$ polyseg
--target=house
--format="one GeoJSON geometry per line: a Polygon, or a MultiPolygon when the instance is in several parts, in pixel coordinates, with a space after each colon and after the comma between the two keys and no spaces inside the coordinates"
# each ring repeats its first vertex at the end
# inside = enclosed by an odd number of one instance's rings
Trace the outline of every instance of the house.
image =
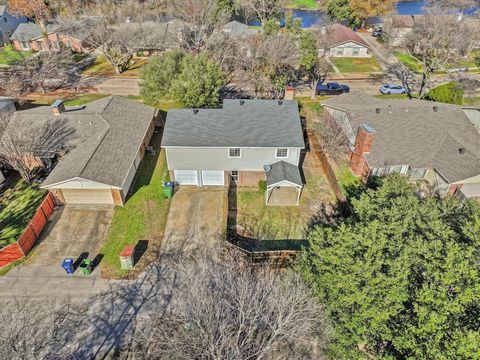
{"type": "Polygon", "coordinates": [[[63,29],[56,25],[46,25],[47,36],[44,35],[41,28],[37,25],[33,23],[28,23],[24,24],[20,24],[11,37],[11,41],[14,48],[18,51],[41,51],[49,48],[58,49],[62,46],[69,48],[75,52],[88,52],[84,45],[84,41],[90,34],[87,26],[84,27],[78,26],[67,29],[63,29]]]}
{"type": "Polygon", "coordinates": [[[303,187],[300,165],[300,157],[305,145],[297,101],[257,100],[224,100],[222,109],[191,109],[169,110],[167,117],[161,146],[165,148],[168,167],[172,179],[181,186],[227,186],[232,182],[237,186],[257,186],[261,179],[267,182],[266,200],[268,204],[273,197],[290,197],[293,205],[297,204],[303,187]]]}
{"type": "Polygon", "coordinates": [[[58,162],[40,187],[50,190],[61,204],[89,204],[123,205],[132,183],[137,169],[144,155],[153,133],[158,111],[141,103],[118,96],[109,96],[83,106],[65,108],[63,101],[58,100],[51,106],[43,106],[14,113],[9,123],[24,127],[32,136],[38,135],[40,127],[45,124],[64,123],[69,127],[61,131],[73,132],[65,145],[66,153],[56,154],[58,162]]]}
{"type": "Polygon", "coordinates": [[[347,57],[372,58],[372,50],[370,45],[351,29],[338,23],[327,27],[325,27],[320,30],[326,37],[325,44],[318,44],[319,48],[319,55],[323,56],[323,55],[331,57],[347,57]]]}
{"type": "Polygon", "coordinates": [[[248,38],[252,36],[254,36],[260,33],[260,29],[258,29],[250,28],[248,25],[235,20],[233,20],[224,25],[221,30],[223,33],[233,37],[242,38],[248,38]]]}
{"type": "Polygon", "coordinates": [[[27,23],[28,19],[23,16],[17,16],[10,13],[8,9],[7,5],[0,5],[0,46],[10,43],[10,37],[17,28],[21,23],[27,23]]]}
{"type": "Polygon", "coordinates": [[[393,172],[397,172],[406,176],[415,181],[423,181],[431,185],[442,194],[451,193],[463,197],[480,197],[480,134],[474,123],[480,119],[479,109],[464,109],[460,106],[419,100],[384,100],[360,94],[347,94],[324,101],[325,113],[341,127],[349,141],[350,153],[350,168],[355,175],[366,177],[373,175],[382,175],[393,172]]]}

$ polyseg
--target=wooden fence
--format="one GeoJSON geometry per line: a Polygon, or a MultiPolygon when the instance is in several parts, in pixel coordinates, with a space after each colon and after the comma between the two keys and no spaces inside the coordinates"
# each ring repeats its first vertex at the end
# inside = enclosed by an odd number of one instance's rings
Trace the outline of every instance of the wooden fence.
{"type": "Polygon", "coordinates": [[[38,208],[35,214],[16,243],[8,245],[0,250],[0,268],[20,259],[27,255],[34,245],[52,214],[56,205],[54,196],[49,192],[38,208]]]}

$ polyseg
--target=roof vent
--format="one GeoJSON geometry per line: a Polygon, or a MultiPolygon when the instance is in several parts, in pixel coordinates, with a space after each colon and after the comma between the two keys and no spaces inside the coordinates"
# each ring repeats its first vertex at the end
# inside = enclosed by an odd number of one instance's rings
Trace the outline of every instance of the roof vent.
{"type": "Polygon", "coordinates": [[[380,114],[381,110],[380,108],[376,108],[376,113],[379,114],[380,114]]]}
{"type": "Polygon", "coordinates": [[[438,112],[438,106],[433,106],[433,110],[434,112],[438,112]]]}
{"type": "Polygon", "coordinates": [[[193,109],[193,113],[196,114],[198,114],[199,110],[197,109],[193,109]]]}
{"type": "Polygon", "coordinates": [[[458,150],[459,154],[464,154],[466,151],[466,149],[464,148],[459,148],[458,150]]]}
{"type": "Polygon", "coordinates": [[[282,99],[281,101],[280,99],[278,102],[278,105],[282,105],[283,103],[282,99]]]}
{"type": "Polygon", "coordinates": [[[270,172],[272,169],[273,168],[269,165],[265,165],[263,168],[266,173],[270,172]]]}
{"type": "Polygon", "coordinates": [[[244,100],[240,100],[239,104],[240,102],[240,105],[244,105],[245,101],[244,100]]]}

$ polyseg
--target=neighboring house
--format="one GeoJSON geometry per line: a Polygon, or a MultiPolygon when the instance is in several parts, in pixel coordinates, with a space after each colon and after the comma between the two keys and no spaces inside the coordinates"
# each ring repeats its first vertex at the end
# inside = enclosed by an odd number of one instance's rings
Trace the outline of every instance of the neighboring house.
{"type": "Polygon", "coordinates": [[[260,180],[266,180],[267,185],[266,202],[269,203],[272,197],[288,197],[292,200],[290,205],[297,205],[303,186],[302,178],[300,174],[300,155],[305,146],[297,101],[259,100],[224,100],[222,109],[192,109],[172,110],[168,112],[162,141],[172,179],[182,186],[186,185],[197,186],[228,186],[231,180],[238,186],[257,186],[260,180]]]}
{"type": "Polygon", "coordinates": [[[372,50],[370,45],[351,29],[340,24],[334,24],[320,30],[326,37],[326,44],[324,45],[319,44],[320,47],[324,46],[326,48],[319,48],[319,55],[325,55],[331,57],[347,57],[372,58],[372,50]]]}
{"type": "Polygon", "coordinates": [[[10,14],[6,5],[0,5],[0,46],[10,43],[10,37],[21,23],[27,23],[28,19],[23,16],[17,16],[10,14]]]}
{"type": "Polygon", "coordinates": [[[123,205],[132,183],[137,169],[144,155],[153,133],[158,111],[141,103],[118,96],[111,96],[89,103],[85,106],[65,108],[61,100],[57,100],[51,107],[43,106],[14,113],[10,123],[16,126],[22,126],[34,136],[41,125],[62,120],[73,131],[73,135],[65,146],[68,151],[64,154],[58,154],[58,162],[41,186],[52,192],[61,204],[93,204],[123,205]]]}
{"type": "Polygon", "coordinates": [[[5,111],[9,112],[12,111],[12,112],[16,110],[15,104],[15,100],[13,98],[9,97],[0,96],[0,111],[5,111]]]}
{"type": "Polygon", "coordinates": [[[58,49],[62,46],[69,48],[75,52],[88,52],[88,51],[83,44],[84,40],[90,35],[86,27],[75,27],[68,30],[63,30],[54,25],[47,25],[47,37],[42,33],[42,29],[37,25],[33,23],[29,23],[25,24],[20,24],[11,37],[11,41],[14,48],[18,51],[41,51],[49,48],[58,49]]]}
{"type": "Polygon", "coordinates": [[[346,94],[324,101],[325,113],[331,116],[343,130],[349,140],[351,153],[350,160],[350,168],[355,175],[366,177],[373,175],[382,175],[393,172],[403,174],[413,180],[420,180],[429,183],[443,195],[447,193],[456,194],[460,197],[480,197],[480,135],[473,122],[479,120],[478,108],[464,110],[461,106],[417,100],[384,100],[360,94],[346,94]]]}
{"type": "Polygon", "coordinates": [[[246,38],[253,36],[254,36],[260,33],[260,29],[257,29],[251,28],[247,25],[238,21],[234,20],[224,25],[221,31],[225,34],[227,34],[233,37],[246,38]]]}

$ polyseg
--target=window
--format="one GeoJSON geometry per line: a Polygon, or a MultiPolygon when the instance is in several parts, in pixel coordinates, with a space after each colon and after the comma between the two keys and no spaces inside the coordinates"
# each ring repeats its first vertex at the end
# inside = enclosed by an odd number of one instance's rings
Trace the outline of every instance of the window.
{"type": "Polygon", "coordinates": [[[22,50],[30,50],[30,46],[29,42],[23,41],[20,43],[21,45],[22,50]]]}
{"type": "Polygon", "coordinates": [[[229,151],[229,157],[232,158],[240,158],[241,156],[241,149],[239,148],[230,148],[229,151]]]}
{"type": "Polygon", "coordinates": [[[287,158],[288,156],[288,148],[277,148],[276,151],[276,158],[287,158]]]}
{"type": "Polygon", "coordinates": [[[238,181],[239,177],[239,171],[235,170],[231,171],[230,173],[232,180],[237,181],[238,181]]]}
{"type": "Polygon", "coordinates": [[[344,54],[344,49],[342,48],[337,48],[336,51],[336,55],[339,56],[343,56],[344,54]]]}
{"type": "Polygon", "coordinates": [[[427,169],[411,169],[410,173],[409,173],[411,181],[412,180],[419,180],[424,178],[427,172],[427,169]]]}
{"type": "Polygon", "coordinates": [[[360,49],[358,48],[353,48],[353,56],[359,56],[360,54],[360,49]]]}

